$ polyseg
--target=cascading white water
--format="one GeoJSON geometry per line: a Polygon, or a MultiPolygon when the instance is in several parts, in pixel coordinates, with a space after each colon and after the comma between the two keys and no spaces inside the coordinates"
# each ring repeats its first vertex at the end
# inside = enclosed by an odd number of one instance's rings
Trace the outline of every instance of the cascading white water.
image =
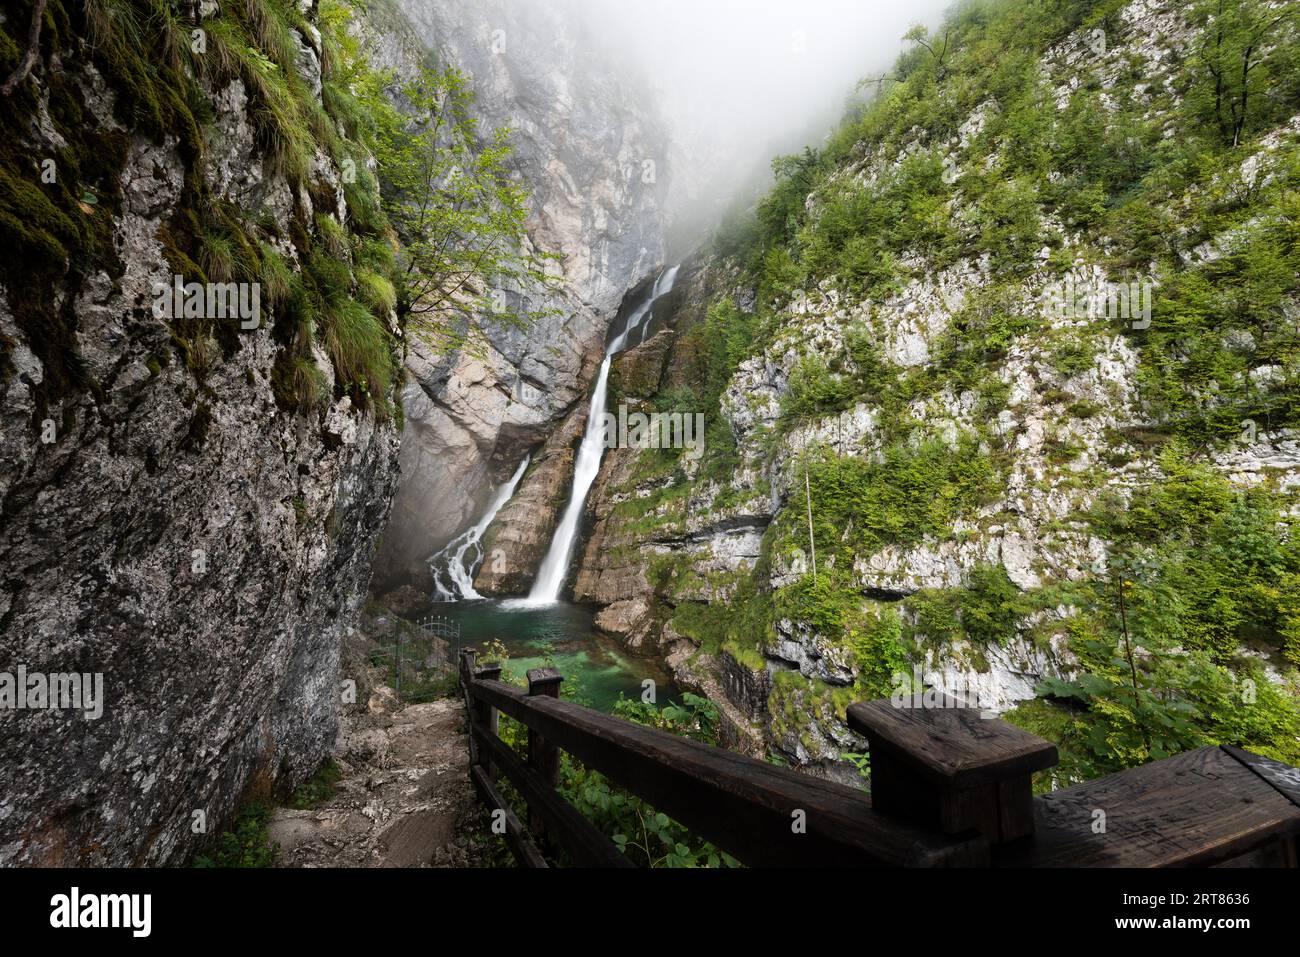
{"type": "Polygon", "coordinates": [[[512,496],[530,461],[527,455],[509,481],[498,489],[478,522],[429,559],[429,566],[433,580],[435,601],[477,600],[483,597],[473,588],[473,576],[482,558],[480,543],[483,535],[500,510],[512,496]],[[449,586],[441,579],[444,571],[449,579],[449,586]]]}
{"type": "Polygon", "coordinates": [[[557,602],[567,572],[587,495],[598,473],[605,448],[604,418],[609,374],[612,358],[625,348],[632,334],[651,320],[654,304],[658,299],[672,291],[679,267],[674,266],[663,273],[656,281],[649,296],[629,317],[624,329],[609,345],[599,371],[589,408],[585,432],[576,460],[571,495],[546,555],[541,564],[528,598],[519,604],[532,606],[550,604],[557,602]]]}

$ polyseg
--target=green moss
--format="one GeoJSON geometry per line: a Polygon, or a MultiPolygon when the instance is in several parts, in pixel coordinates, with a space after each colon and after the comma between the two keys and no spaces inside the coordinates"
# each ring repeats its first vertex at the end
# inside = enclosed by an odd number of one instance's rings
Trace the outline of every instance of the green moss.
{"type": "Polygon", "coordinates": [[[41,35],[37,74],[46,78],[49,117],[68,146],[51,157],[27,148],[26,118],[38,108],[32,94],[37,87],[31,80],[15,92],[11,108],[0,113],[0,239],[8,251],[0,271],[16,319],[46,373],[37,390],[38,419],[49,403],[98,386],[86,376],[76,349],[72,308],[56,309],[51,304],[61,297],[71,304],[87,275],[102,269],[114,278],[122,274],[113,243],[113,221],[121,209],[120,183],[133,130],[155,138],[179,134],[186,161],[195,159],[200,144],[197,128],[177,92],[190,83],[169,63],[156,63],[135,5],[85,6],[51,0],[41,35]],[[101,128],[86,112],[81,87],[70,79],[89,62],[98,68],[115,95],[115,109],[128,131],[101,128]],[[94,10],[104,15],[94,28],[99,40],[93,47],[85,44],[94,10]],[[50,69],[50,58],[58,55],[61,69],[50,69]],[[45,172],[54,173],[54,183],[41,179],[45,172]]]}
{"type": "MultiPolygon", "coordinates": [[[[673,609],[670,618],[673,628],[696,643],[707,653],[717,653],[725,647],[734,655],[743,655],[749,652],[761,659],[761,652],[775,637],[772,600],[759,586],[760,572],[739,573],[733,585],[730,599],[726,602],[680,601],[673,609]]],[[[662,564],[651,570],[665,594],[673,594],[682,584],[675,576],[687,563],[679,562],[677,568],[666,570],[662,564]]]]}
{"type": "Polygon", "coordinates": [[[762,672],[766,670],[766,661],[762,655],[752,648],[742,646],[736,642],[728,641],[723,643],[721,650],[742,666],[754,672],[762,672]]]}
{"type": "Polygon", "coordinates": [[[23,55],[23,48],[19,46],[3,27],[0,27],[0,72],[7,78],[17,66],[23,55]]]}

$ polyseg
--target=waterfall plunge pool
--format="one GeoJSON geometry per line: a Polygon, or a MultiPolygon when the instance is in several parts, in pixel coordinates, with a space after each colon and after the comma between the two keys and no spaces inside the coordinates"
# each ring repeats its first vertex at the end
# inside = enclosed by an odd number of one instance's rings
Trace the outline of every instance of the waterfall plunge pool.
{"type": "Polygon", "coordinates": [[[459,625],[460,647],[480,647],[485,642],[499,640],[510,654],[502,669],[517,681],[525,681],[528,669],[553,665],[564,675],[564,687],[576,702],[610,714],[620,695],[640,701],[646,678],[655,681],[656,706],[663,707],[671,700],[680,702],[680,691],[658,661],[632,654],[594,626],[594,613],[586,606],[564,602],[541,605],[503,607],[504,603],[495,600],[434,602],[413,618],[434,615],[450,619],[459,625]]]}
{"type": "Polygon", "coordinates": [[[510,500],[530,461],[526,456],[507,483],[497,489],[480,520],[428,560],[437,601],[422,612],[452,619],[459,625],[460,647],[476,647],[495,639],[505,646],[509,657],[502,667],[512,678],[523,679],[528,669],[549,665],[560,669],[572,700],[609,713],[621,695],[639,701],[647,679],[655,682],[655,702],[659,707],[679,698],[679,691],[660,664],[633,655],[595,628],[591,610],[559,600],[569,571],[589,491],[599,471],[606,439],[601,425],[606,406],[608,378],[613,360],[638,335],[643,342],[653,320],[655,303],[673,291],[680,265],[662,271],[624,320],[621,330],[609,341],[590,399],[587,424],[576,459],[572,487],[549,547],[539,567],[527,599],[483,600],[473,586],[473,577],[483,557],[480,540],[500,510],[510,500]]]}

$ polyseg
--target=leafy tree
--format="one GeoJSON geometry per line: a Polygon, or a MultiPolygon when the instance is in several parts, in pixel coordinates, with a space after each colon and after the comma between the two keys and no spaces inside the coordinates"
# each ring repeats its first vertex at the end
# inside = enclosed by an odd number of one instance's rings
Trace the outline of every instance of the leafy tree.
{"type": "Polygon", "coordinates": [[[759,204],[757,210],[757,256],[764,257],[774,246],[787,244],[794,235],[805,217],[805,201],[814,184],[819,169],[820,157],[817,151],[806,147],[803,153],[776,157],[771,164],[775,182],[773,188],[759,204]]]}
{"type": "Polygon", "coordinates": [[[397,292],[399,316],[413,324],[416,335],[441,348],[465,345],[475,328],[467,319],[486,315],[499,324],[520,328],[550,311],[532,306],[530,296],[555,290],[559,282],[548,267],[558,256],[532,251],[525,227],[529,213],[527,193],[508,169],[511,130],[502,127],[482,138],[471,112],[472,94],[465,76],[453,67],[439,72],[425,68],[403,91],[412,114],[382,130],[378,153],[386,211],[403,244],[404,267],[397,292]]]}
{"type": "Polygon", "coordinates": [[[931,38],[928,30],[924,25],[918,24],[911,27],[902,39],[914,43],[925,50],[930,56],[934,68],[936,79],[941,82],[947,76],[947,66],[945,61],[949,51],[951,28],[946,28],[943,32],[942,38],[931,38]]]}
{"type": "Polygon", "coordinates": [[[1258,103],[1272,86],[1274,72],[1284,56],[1294,56],[1293,46],[1279,40],[1294,22],[1294,9],[1284,5],[1280,8],[1257,0],[1203,0],[1195,10],[1206,25],[1197,56],[1198,63],[1207,82],[1203,95],[1209,101],[1202,106],[1208,109],[1224,141],[1236,147],[1258,111],[1258,103]]]}

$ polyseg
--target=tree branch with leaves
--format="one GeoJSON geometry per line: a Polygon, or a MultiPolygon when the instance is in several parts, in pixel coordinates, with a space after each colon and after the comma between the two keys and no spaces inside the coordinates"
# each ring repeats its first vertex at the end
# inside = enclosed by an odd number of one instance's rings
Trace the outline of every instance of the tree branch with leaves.
{"type": "Polygon", "coordinates": [[[471,111],[473,96],[465,76],[456,70],[424,70],[402,90],[411,110],[381,131],[379,151],[385,210],[403,245],[398,294],[398,318],[419,338],[440,350],[465,346],[485,321],[520,329],[555,311],[531,304],[556,292],[562,284],[557,255],[535,251],[527,233],[529,195],[509,166],[512,149],[508,127],[481,134],[471,111]]]}

